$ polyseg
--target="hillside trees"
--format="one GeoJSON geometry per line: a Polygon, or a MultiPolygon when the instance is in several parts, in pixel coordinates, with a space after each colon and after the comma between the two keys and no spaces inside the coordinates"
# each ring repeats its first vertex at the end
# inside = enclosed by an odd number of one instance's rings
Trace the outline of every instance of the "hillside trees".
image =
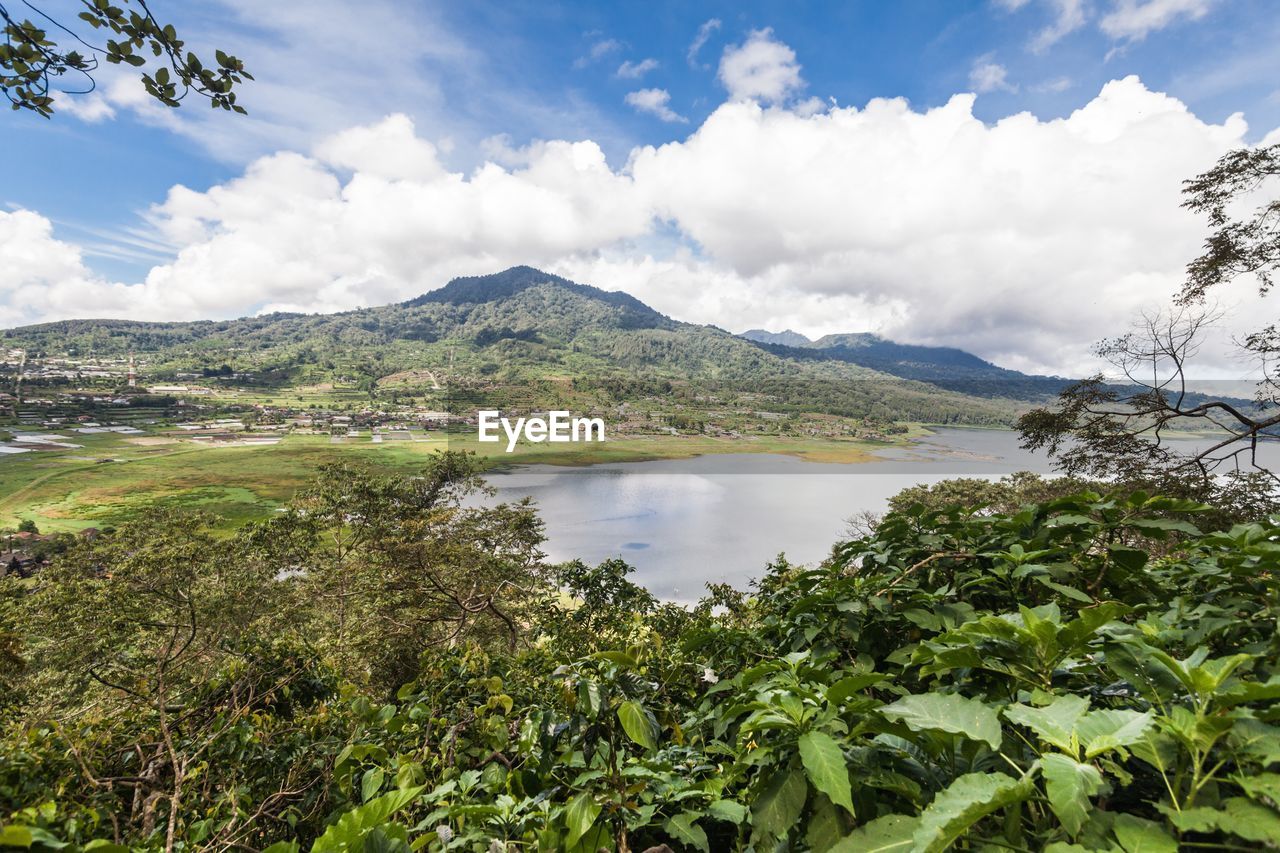
{"type": "Polygon", "coordinates": [[[1257,445],[1280,429],[1280,375],[1277,371],[1280,335],[1274,322],[1251,333],[1241,343],[1244,355],[1251,357],[1258,368],[1255,399],[1250,402],[1196,394],[1191,372],[1207,326],[1215,319],[1204,300],[1216,289],[1241,276],[1250,277],[1265,296],[1280,265],[1280,145],[1228,153],[1210,170],[1184,183],[1185,207],[1208,216],[1211,231],[1202,254],[1189,263],[1187,279],[1172,311],[1146,316],[1132,333],[1100,343],[1097,352],[1120,372],[1129,386],[1110,385],[1099,375],[1063,390],[1057,407],[1033,410],[1018,421],[1026,448],[1048,450],[1068,476],[1112,477],[1164,491],[1227,500],[1274,501],[1280,478],[1257,463],[1257,445]],[[1168,441],[1170,431],[1182,428],[1210,430],[1214,436],[1192,450],[1174,448],[1168,441]],[[1225,482],[1212,479],[1227,472],[1225,495],[1218,495],[1225,482]]]}
{"type": "MultiPolygon", "coordinates": [[[[1280,845],[1277,805],[1280,529],[1272,522],[1216,526],[1206,506],[1180,499],[1083,491],[1000,512],[906,499],[870,533],[840,544],[821,566],[774,563],[749,595],[721,588],[690,610],[655,602],[618,562],[563,565],[543,584],[530,530],[511,540],[488,527],[527,516],[470,516],[464,496],[475,484],[468,458],[443,454],[423,478],[400,483],[335,468],[280,519],[219,542],[175,518],[105,535],[57,563],[68,590],[9,588],[25,670],[13,674],[29,701],[0,733],[0,838],[38,851],[90,849],[91,840],[143,849],[399,850],[639,850],[657,844],[688,850],[1244,850],[1280,845]],[[192,611],[203,615],[193,657],[171,656],[173,629],[192,611]],[[450,595],[404,586],[428,567],[450,595]],[[168,559],[200,569],[167,580],[156,570],[168,559]],[[155,661],[167,662],[165,704],[149,699],[158,689],[155,661]],[[513,648],[505,622],[482,604],[489,596],[520,632],[513,648]],[[525,591],[500,582],[529,559],[525,591]],[[339,610],[353,623],[335,637],[339,610]],[[415,536],[394,533],[402,519],[415,536]]],[[[1010,483],[1029,496],[1065,483],[1010,483]]]]}

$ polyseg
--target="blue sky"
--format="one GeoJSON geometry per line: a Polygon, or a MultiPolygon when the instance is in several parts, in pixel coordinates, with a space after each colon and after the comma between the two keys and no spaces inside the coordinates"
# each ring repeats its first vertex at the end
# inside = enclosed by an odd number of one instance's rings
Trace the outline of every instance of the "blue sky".
{"type": "MultiPolygon", "coordinates": [[[[1237,140],[1255,144],[1280,124],[1280,11],[1270,0],[918,0],[914,2],[650,2],[576,3],[532,2],[437,4],[322,0],[280,4],[237,0],[201,3],[161,0],[154,5],[200,50],[216,45],[241,57],[258,79],[240,95],[251,116],[212,115],[198,104],[168,112],[139,98],[140,85],[114,69],[102,78],[98,95],[78,99],[49,122],[26,113],[4,115],[4,158],[0,158],[0,210],[31,212],[51,222],[51,237],[76,251],[84,274],[114,285],[135,285],[190,245],[175,229],[173,210],[156,211],[176,184],[200,193],[237,181],[258,158],[281,150],[310,155],[333,134],[403,113],[445,169],[466,177],[489,159],[514,172],[531,161],[526,146],[538,140],[589,141],[603,153],[608,169],[625,178],[638,147],[687,143],[732,101],[754,101],[769,114],[784,110],[803,118],[835,106],[863,110],[873,98],[905,98],[912,116],[946,105],[959,93],[976,93],[970,114],[988,127],[1025,110],[1043,127],[1092,103],[1107,84],[1136,74],[1146,91],[1170,95],[1205,128],[1223,128],[1236,112],[1249,123],[1237,140]],[[735,82],[730,58],[759,47],[760,76],[735,82]]],[[[564,270],[589,253],[672,259],[682,252],[715,260],[713,243],[660,199],[650,227],[563,252],[564,270]]],[[[890,330],[905,308],[883,293],[865,299],[870,326],[890,330]]],[[[211,312],[256,311],[268,305],[328,309],[345,303],[274,301],[269,297],[211,312]]],[[[764,274],[744,260],[722,263],[745,282],[764,274]]],[[[724,295],[692,312],[710,323],[731,297],[724,295]]],[[[40,4],[58,17],[74,18],[72,0],[40,4]]],[[[810,289],[821,296],[835,285],[815,283],[810,289]]],[[[787,321],[784,310],[759,319],[787,321]]],[[[9,286],[0,270],[0,303],[9,286]]],[[[1147,109],[1131,98],[1124,109],[1147,109]]],[[[342,181],[350,172],[333,165],[342,181]]]]}

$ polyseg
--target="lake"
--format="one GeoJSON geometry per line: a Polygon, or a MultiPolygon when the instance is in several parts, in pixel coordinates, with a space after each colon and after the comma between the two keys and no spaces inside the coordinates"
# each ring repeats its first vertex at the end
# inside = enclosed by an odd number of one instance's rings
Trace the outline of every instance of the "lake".
{"type": "MultiPolygon", "coordinates": [[[[1021,470],[1052,473],[1048,458],[1019,448],[1017,433],[1007,430],[939,429],[933,436],[879,452],[884,461],[855,464],[815,463],[780,454],[715,454],[688,459],[604,464],[581,467],[531,465],[491,473],[488,478],[504,502],[533,497],[546,524],[548,558],[555,562],[578,558],[592,564],[618,556],[637,568],[634,578],[663,599],[697,601],[708,582],[727,582],[742,589],[782,551],[793,564],[819,562],[843,535],[850,517],[862,511],[883,512],[888,498],[908,486],[962,476],[995,478],[1021,470]]],[[[1270,443],[1265,456],[1280,462],[1280,446],[1270,443]]]]}
{"type": "Polygon", "coordinates": [[[548,528],[545,549],[553,562],[577,558],[592,563],[619,556],[637,568],[634,578],[660,597],[689,602],[701,597],[707,582],[727,582],[742,588],[781,551],[794,563],[822,560],[844,531],[847,519],[862,510],[883,511],[888,498],[907,486],[959,476],[995,477],[1021,470],[1049,472],[1048,459],[1018,448],[1016,433],[1010,431],[948,429],[905,448],[885,449],[883,461],[857,464],[824,464],[776,454],[720,454],[684,459],[569,467],[544,465],[522,466],[488,475],[501,501],[533,497],[548,528]]]}

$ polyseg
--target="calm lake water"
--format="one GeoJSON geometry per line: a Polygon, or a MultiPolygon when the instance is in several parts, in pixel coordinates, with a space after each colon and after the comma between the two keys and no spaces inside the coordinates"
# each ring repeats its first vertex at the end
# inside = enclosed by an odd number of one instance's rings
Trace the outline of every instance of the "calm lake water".
{"type": "MultiPolygon", "coordinates": [[[[948,429],[906,447],[881,451],[883,461],[858,464],[822,464],[774,454],[721,454],[678,460],[605,464],[575,468],[543,465],[523,466],[488,476],[502,501],[533,497],[546,524],[548,541],[544,547],[553,562],[577,558],[592,564],[618,556],[637,568],[634,578],[660,597],[682,601],[698,600],[708,582],[727,582],[741,588],[764,571],[766,564],[782,551],[793,564],[821,561],[846,528],[846,520],[862,510],[883,511],[888,498],[907,486],[960,476],[997,478],[1021,470],[1050,473],[1048,458],[1022,450],[1013,431],[948,429]]],[[[1280,456],[1280,449],[1272,445],[1270,456],[1280,456]]]]}

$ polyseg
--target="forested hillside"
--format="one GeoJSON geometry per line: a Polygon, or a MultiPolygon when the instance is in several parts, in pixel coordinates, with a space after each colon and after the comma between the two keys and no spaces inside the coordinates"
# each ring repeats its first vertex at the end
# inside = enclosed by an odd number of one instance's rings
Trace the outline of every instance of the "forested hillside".
{"type": "Polygon", "coordinates": [[[947,849],[1089,851],[1255,850],[1280,845],[1278,563],[1280,531],[1273,522],[1243,523],[1188,499],[1101,495],[1076,482],[1001,485],[1003,502],[1045,496],[1012,512],[987,513],[947,503],[973,488],[908,495],[862,537],[836,544],[822,565],[798,568],[779,557],[749,592],[717,586],[691,610],[659,602],[628,580],[625,563],[547,565],[540,555],[541,524],[529,505],[476,506],[465,499],[479,484],[467,456],[441,455],[422,478],[382,479],[353,468],[332,468],[278,517],[215,542],[197,512],[158,513],[73,547],[33,583],[0,579],[0,845],[46,851],[201,850],[339,851],[692,850],[942,851],[947,849]]]}
{"type": "Polygon", "coordinates": [[[865,347],[803,348],[753,342],[717,328],[677,322],[624,293],[604,291],[526,267],[516,267],[494,275],[458,279],[408,302],[329,315],[274,314],[229,321],[158,323],[115,320],[75,320],[7,330],[0,338],[4,346],[24,348],[30,357],[137,357],[149,379],[162,382],[219,371],[238,373],[259,388],[277,389],[337,382],[372,390],[389,377],[405,393],[432,389],[444,382],[468,392],[479,382],[490,386],[517,385],[543,379],[574,379],[590,384],[623,378],[691,383],[744,383],[743,390],[760,383],[825,382],[832,393],[810,394],[799,410],[863,416],[872,406],[883,419],[1010,424],[1021,400],[1039,400],[1060,386],[1002,370],[956,350],[955,364],[937,362],[932,349],[904,347],[884,341],[865,347]]]}

